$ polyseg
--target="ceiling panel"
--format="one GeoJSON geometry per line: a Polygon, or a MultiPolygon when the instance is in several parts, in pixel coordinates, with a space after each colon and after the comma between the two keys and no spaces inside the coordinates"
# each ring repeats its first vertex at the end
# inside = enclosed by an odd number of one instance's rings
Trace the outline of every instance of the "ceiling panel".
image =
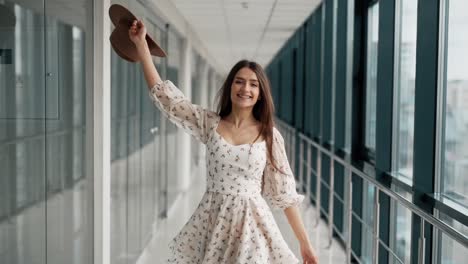
{"type": "Polygon", "coordinates": [[[257,61],[263,66],[267,64],[282,46],[319,4],[322,0],[201,0],[174,0],[173,3],[191,25],[214,58],[218,58],[218,64],[225,68],[219,70],[226,73],[237,61],[244,58],[257,61]]]}

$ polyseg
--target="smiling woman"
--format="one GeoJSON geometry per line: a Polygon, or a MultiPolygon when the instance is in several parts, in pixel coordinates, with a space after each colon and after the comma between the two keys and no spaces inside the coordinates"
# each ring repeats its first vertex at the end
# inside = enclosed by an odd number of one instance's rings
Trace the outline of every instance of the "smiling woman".
{"type": "Polygon", "coordinates": [[[207,188],[193,215],[169,244],[172,253],[168,261],[172,263],[186,263],[188,259],[195,263],[300,263],[297,258],[286,243],[277,225],[267,202],[274,208],[283,209],[301,245],[301,251],[304,261],[315,264],[317,260],[299,214],[298,205],[304,200],[304,196],[296,192],[295,179],[287,159],[283,137],[273,123],[274,109],[269,82],[264,71],[257,63],[244,60],[237,63],[231,70],[221,89],[217,113],[191,103],[185,95],[169,80],[163,81],[154,67],[145,37],[146,29],[142,21],[135,21],[129,31],[130,39],[135,43],[149,89],[149,94],[155,105],[170,121],[206,145],[207,161],[207,188]]]}

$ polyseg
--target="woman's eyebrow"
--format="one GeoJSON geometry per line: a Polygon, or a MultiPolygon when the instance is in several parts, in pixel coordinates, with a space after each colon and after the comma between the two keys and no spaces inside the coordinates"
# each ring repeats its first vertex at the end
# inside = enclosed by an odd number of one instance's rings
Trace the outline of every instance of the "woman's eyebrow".
{"type": "MultiPolygon", "coordinates": [[[[237,79],[244,80],[245,82],[245,78],[241,77],[235,77],[235,79],[237,79]]],[[[258,80],[256,79],[250,79],[250,81],[258,82],[258,80]]]]}

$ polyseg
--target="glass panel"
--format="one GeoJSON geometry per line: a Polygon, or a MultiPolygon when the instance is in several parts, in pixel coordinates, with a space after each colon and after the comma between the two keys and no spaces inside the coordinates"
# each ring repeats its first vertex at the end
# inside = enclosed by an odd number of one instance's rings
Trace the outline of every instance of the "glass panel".
{"type": "Polygon", "coordinates": [[[376,3],[368,9],[367,34],[367,46],[366,79],[366,109],[365,116],[366,120],[365,124],[365,146],[371,150],[375,150],[376,126],[376,103],[377,81],[377,77],[378,35],[379,13],[379,3],[376,3]]]}
{"type": "Polygon", "coordinates": [[[92,34],[93,0],[74,1],[68,0],[59,4],[53,1],[46,1],[46,60],[47,74],[46,120],[47,133],[46,144],[47,198],[47,264],[71,263],[78,264],[92,263],[93,259],[93,213],[92,200],[93,180],[92,175],[86,175],[86,133],[91,132],[86,125],[86,95],[88,91],[92,91],[92,34]],[[75,16],[78,12],[81,16],[75,16]]]}
{"type": "Polygon", "coordinates": [[[465,65],[468,60],[468,34],[465,33],[468,26],[468,18],[465,11],[468,7],[468,2],[463,0],[450,0],[448,6],[448,18],[446,46],[446,78],[444,84],[446,93],[445,104],[445,127],[443,159],[443,166],[442,192],[446,195],[464,205],[468,203],[468,179],[467,175],[468,167],[468,140],[467,136],[468,132],[468,95],[468,72],[465,65]]]}
{"type": "MultiPolygon", "coordinates": [[[[396,263],[394,264],[405,263],[410,263],[411,245],[411,236],[412,216],[411,211],[407,209],[399,203],[393,200],[391,202],[391,215],[392,217],[390,229],[390,248],[396,256],[395,258],[393,254],[389,254],[390,259],[390,263],[396,263]]],[[[412,198],[411,195],[403,191],[396,187],[396,191],[401,194],[400,195],[404,197],[410,202],[412,198]]]]}
{"type": "MultiPolygon", "coordinates": [[[[180,186],[177,175],[177,158],[176,154],[177,148],[177,133],[178,129],[176,125],[164,118],[166,122],[166,132],[167,138],[165,142],[168,146],[166,155],[168,163],[168,173],[167,171],[168,179],[168,191],[167,195],[168,201],[168,208],[174,203],[179,191],[180,186]]],[[[169,43],[167,47],[167,50],[169,54],[167,58],[167,79],[171,80],[176,86],[179,85],[179,70],[181,67],[181,56],[182,40],[172,31],[168,31],[168,39],[169,43]]]]}
{"type": "MultiPolygon", "coordinates": [[[[468,26],[468,18],[465,11],[468,7],[468,2],[463,0],[452,0],[447,2],[447,11],[445,33],[445,46],[446,50],[441,51],[445,57],[445,71],[443,76],[439,76],[443,79],[443,88],[445,93],[443,115],[444,120],[443,127],[442,159],[441,170],[442,179],[440,180],[441,190],[444,195],[462,206],[466,207],[468,200],[468,180],[467,176],[468,166],[468,140],[466,136],[468,133],[468,103],[468,74],[465,65],[468,60],[468,51],[466,48],[468,44],[468,36],[465,31],[468,26]]],[[[439,233],[439,251],[440,263],[464,263],[468,257],[468,250],[445,235],[439,233]]],[[[449,216],[442,215],[441,219],[462,233],[468,236],[468,231],[467,226],[453,220],[449,216]]]]}
{"type": "Polygon", "coordinates": [[[27,264],[46,264],[46,206],[45,141],[45,80],[44,11],[44,1],[0,1],[0,8],[1,23],[0,28],[0,205],[0,263],[27,264]]]}
{"type": "Polygon", "coordinates": [[[142,235],[141,240],[141,244],[144,246],[151,236],[152,225],[156,217],[156,197],[155,193],[157,172],[157,165],[155,161],[159,158],[155,146],[155,140],[159,131],[159,124],[156,124],[155,116],[160,113],[155,110],[154,106],[148,96],[144,91],[141,95],[141,158],[141,212],[142,214],[140,230],[142,235]]]}
{"type": "Polygon", "coordinates": [[[414,124],[415,85],[416,63],[416,48],[417,26],[417,7],[418,1],[410,0],[400,1],[397,20],[399,20],[396,39],[400,41],[397,44],[397,54],[395,54],[396,66],[396,70],[395,91],[397,100],[395,100],[396,128],[396,139],[397,143],[395,152],[396,156],[394,163],[394,170],[408,184],[412,185],[413,165],[413,146],[414,124]]]}
{"type": "Polygon", "coordinates": [[[147,86],[144,82],[141,69],[140,64],[127,64],[128,68],[127,82],[124,83],[123,89],[127,89],[127,96],[128,111],[125,118],[127,122],[127,198],[127,261],[130,263],[135,261],[141,249],[140,240],[141,202],[141,166],[140,162],[141,158],[140,145],[140,116],[139,105],[140,93],[144,92],[147,86]]]}
{"type": "MultiPolygon", "coordinates": [[[[191,99],[192,103],[196,104],[200,104],[202,99],[200,98],[201,92],[201,70],[203,61],[199,54],[198,54],[196,50],[193,50],[191,61],[191,69],[192,75],[191,82],[192,88],[191,95],[191,99]]],[[[199,165],[199,160],[201,159],[200,154],[200,144],[195,138],[191,137],[191,141],[192,159],[194,165],[197,166],[199,165]]]]}
{"type": "Polygon", "coordinates": [[[111,263],[124,263],[123,257],[126,255],[127,247],[126,249],[127,240],[126,236],[127,232],[127,160],[127,125],[128,121],[126,115],[128,105],[126,101],[128,89],[125,89],[127,84],[126,77],[127,63],[121,59],[112,51],[111,56],[111,142],[111,212],[111,263]]]}
{"type": "MultiPolygon", "coordinates": [[[[154,223],[158,224],[158,216],[165,213],[167,209],[167,194],[166,125],[167,119],[161,119],[160,111],[152,104],[148,94],[148,88],[140,64],[127,62],[119,57],[112,50],[111,65],[111,95],[112,99],[111,108],[111,143],[112,162],[111,167],[111,263],[134,263],[151,237],[154,223]]],[[[145,24],[150,35],[154,38],[165,48],[165,32],[150,21],[146,21],[145,24]]],[[[153,57],[156,66],[163,80],[166,75],[166,63],[161,58],[153,57]]],[[[139,6],[134,9],[142,8],[139,6]]]]}
{"type": "MultiPolygon", "coordinates": [[[[438,243],[439,249],[439,259],[436,263],[446,264],[465,263],[468,258],[468,249],[440,231],[438,231],[439,237],[438,243]]],[[[447,215],[441,213],[440,218],[454,228],[460,231],[463,235],[468,236],[468,227],[460,222],[453,220],[447,215]]]]}
{"type": "Polygon", "coordinates": [[[441,246],[441,258],[439,263],[444,264],[466,263],[466,261],[468,257],[468,249],[463,246],[449,237],[445,235],[442,235],[442,238],[440,242],[441,246]]]}
{"type": "MultiPolygon", "coordinates": [[[[160,158],[155,161],[158,169],[157,182],[157,212],[158,216],[162,216],[166,215],[169,206],[168,197],[168,182],[169,178],[168,169],[168,156],[167,152],[168,146],[168,139],[166,135],[168,128],[172,123],[165,118],[157,108],[153,107],[153,111],[155,112],[156,124],[159,124],[159,129],[160,133],[156,135],[155,140],[156,155],[160,158]]],[[[148,23],[154,35],[156,40],[159,40],[159,44],[162,45],[162,48],[169,52],[168,48],[165,44],[167,43],[166,35],[167,35],[163,29],[152,23],[148,23]]],[[[169,55],[168,53],[168,58],[153,57],[153,60],[160,74],[161,78],[166,79],[168,74],[167,66],[166,62],[168,62],[169,55]]]]}
{"type": "Polygon", "coordinates": [[[375,187],[368,183],[364,183],[363,189],[364,189],[362,210],[363,208],[362,221],[363,221],[362,226],[362,259],[361,259],[363,263],[372,263],[373,249],[373,238],[374,216],[374,209],[375,191],[375,187]]]}

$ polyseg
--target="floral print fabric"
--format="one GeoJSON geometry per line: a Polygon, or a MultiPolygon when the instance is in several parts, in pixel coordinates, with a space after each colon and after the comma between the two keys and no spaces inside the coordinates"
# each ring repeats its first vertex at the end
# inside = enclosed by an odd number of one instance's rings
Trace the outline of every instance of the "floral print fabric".
{"type": "Polygon", "coordinates": [[[216,130],[221,118],[217,113],[204,109],[198,105],[192,104],[172,82],[168,80],[156,84],[150,91],[150,97],[167,118],[206,145],[206,159],[207,169],[206,190],[200,202],[189,220],[172,240],[169,245],[172,255],[167,261],[171,263],[201,263],[205,264],[224,263],[232,264],[251,263],[265,264],[298,263],[299,261],[286,244],[275,221],[270,208],[283,209],[300,204],[305,197],[296,192],[295,180],[287,159],[283,138],[277,129],[273,128],[273,155],[277,165],[283,172],[276,170],[267,159],[267,150],[265,141],[248,144],[233,145],[226,141],[216,130]],[[262,179],[264,184],[262,191],[262,179]]]}

